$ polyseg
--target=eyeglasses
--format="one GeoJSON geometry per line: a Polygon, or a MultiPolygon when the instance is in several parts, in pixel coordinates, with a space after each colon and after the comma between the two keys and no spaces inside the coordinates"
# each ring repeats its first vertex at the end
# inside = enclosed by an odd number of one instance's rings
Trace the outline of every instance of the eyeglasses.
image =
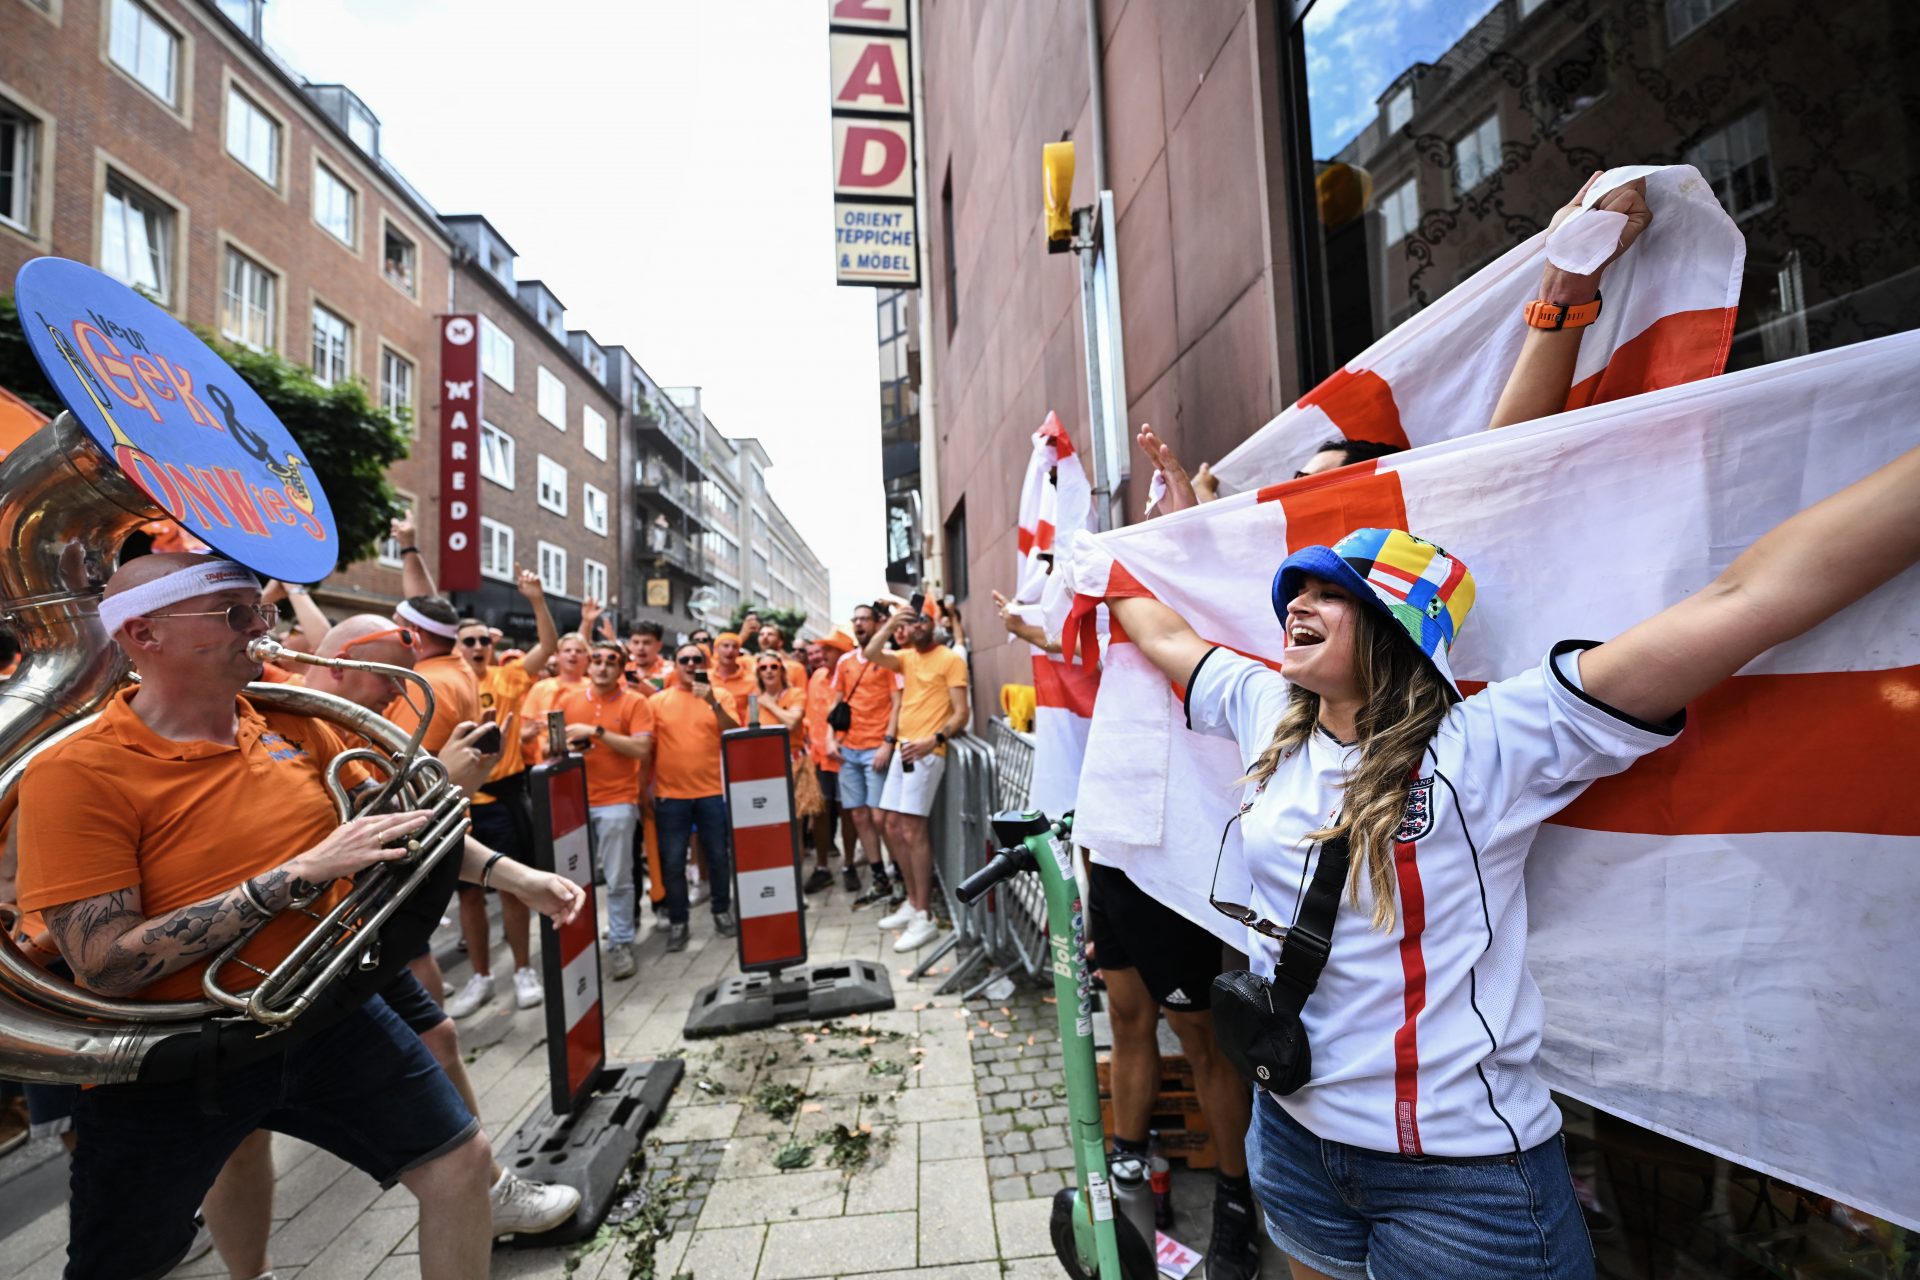
{"type": "Polygon", "coordinates": [[[471,636],[461,637],[459,642],[465,646],[491,647],[494,643],[493,637],[489,636],[471,636]]]}
{"type": "Polygon", "coordinates": [[[353,648],[385,640],[396,640],[399,644],[411,648],[414,643],[414,635],[410,629],[397,627],[374,632],[345,643],[336,653],[336,657],[345,657],[353,648]]]}
{"type": "Polygon", "coordinates": [[[1239,821],[1252,806],[1252,802],[1247,802],[1230,819],[1223,830],[1213,878],[1209,886],[1208,901],[1217,911],[1264,936],[1278,940],[1285,940],[1288,930],[1263,916],[1249,905],[1222,901],[1214,895],[1220,864],[1228,837],[1234,823],[1239,821]]]}
{"type": "Polygon", "coordinates": [[[687,655],[678,657],[675,660],[676,665],[683,666],[698,666],[702,660],[699,655],[687,655]]]}
{"type": "Polygon", "coordinates": [[[224,617],[230,630],[239,633],[246,633],[256,621],[271,628],[279,618],[274,606],[262,604],[236,604],[221,610],[183,612],[146,615],[150,618],[224,617]]]}

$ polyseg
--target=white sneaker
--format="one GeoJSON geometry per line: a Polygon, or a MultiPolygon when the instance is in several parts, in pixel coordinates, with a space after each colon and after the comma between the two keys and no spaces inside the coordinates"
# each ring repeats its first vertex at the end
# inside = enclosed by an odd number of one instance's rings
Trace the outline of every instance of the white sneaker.
{"type": "Polygon", "coordinates": [[[911,922],[894,945],[894,952],[901,953],[915,951],[934,939],[939,933],[939,927],[928,912],[915,912],[911,922]]]}
{"type": "Polygon", "coordinates": [[[689,890],[689,905],[698,905],[709,900],[710,896],[710,890],[706,882],[697,882],[690,885],[689,890]]]}
{"type": "Polygon", "coordinates": [[[490,1191],[493,1235],[537,1234],[554,1229],[570,1219],[580,1204],[581,1194],[577,1189],[559,1184],[548,1184],[522,1179],[505,1170],[490,1191]]]}
{"type": "Polygon", "coordinates": [[[885,930],[904,928],[912,924],[918,914],[910,903],[904,903],[891,913],[879,919],[876,923],[878,928],[885,930]]]}
{"type": "Polygon", "coordinates": [[[468,1016],[493,999],[495,993],[494,980],[491,975],[473,974],[447,1003],[446,1012],[451,1018],[458,1019],[468,1016]]]}
{"type": "Polygon", "coordinates": [[[514,972],[514,983],[517,1007],[523,1009],[535,1007],[543,1003],[544,997],[543,987],[539,977],[531,967],[521,967],[514,972]]]}

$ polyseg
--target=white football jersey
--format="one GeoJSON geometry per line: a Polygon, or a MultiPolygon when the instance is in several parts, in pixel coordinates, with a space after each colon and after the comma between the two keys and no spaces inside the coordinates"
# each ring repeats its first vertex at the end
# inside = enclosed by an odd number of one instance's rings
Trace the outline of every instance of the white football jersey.
{"type": "MultiPolygon", "coordinates": [[[[1312,1054],[1311,1082],[1277,1102],[1322,1139],[1380,1151],[1446,1156],[1485,1156],[1530,1148],[1557,1135],[1562,1119],[1535,1067],[1544,1018],[1543,999],[1526,966],[1527,909],[1522,872],[1536,829],[1596,780],[1673,741],[1685,717],[1661,726],[1637,721],[1594,701],[1579,687],[1576,655],[1592,643],[1568,641],[1530,672],[1489,686],[1451,708],[1431,742],[1395,844],[1397,923],[1385,934],[1371,928],[1373,899],[1364,882],[1357,905],[1343,889],[1327,966],[1303,1012],[1312,1054]]],[[[1289,925],[1318,859],[1318,846],[1302,837],[1336,819],[1353,749],[1320,729],[1281,763],[1264,789],[1246,788],[1241,845],[1253,879],[1250,906],[1276,924],[1289,925]]],[[[1269,742],[1289,702],[1290,686],[1280,673],[1218,647],[1204,657],[1187,684],[1188,727],[1235,740],[1248,769],[1269,742]]],[[[1271,978],[1281,945],[1248,929],[1253,972],[1271,978]]],[[[1221,883],[1217,896],[1239,901],[1238,888],[1221,883]]]]}

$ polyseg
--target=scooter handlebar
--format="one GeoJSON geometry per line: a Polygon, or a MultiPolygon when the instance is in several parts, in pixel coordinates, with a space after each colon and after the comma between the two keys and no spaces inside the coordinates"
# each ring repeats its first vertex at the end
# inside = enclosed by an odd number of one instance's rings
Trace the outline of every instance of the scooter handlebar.
{"type": "Polygon", "coordinates": [[[971,905],[995,885],[1017,873],[1021,868],[1022,849],[1006,849],[998,852],[982,868],[971,875],[958,886],[956,894],[962,904],[971,905]]]}

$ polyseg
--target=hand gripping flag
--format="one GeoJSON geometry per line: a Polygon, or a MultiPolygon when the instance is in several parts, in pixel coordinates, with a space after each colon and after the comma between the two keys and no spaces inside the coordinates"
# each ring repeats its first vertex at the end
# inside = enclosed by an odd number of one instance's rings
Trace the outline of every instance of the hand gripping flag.
{"type": "MultiPolygon", "coordinates": [[[[1064,626],[1072,601],[1066,569],[1078,540],[1090,529],[1091,487],[1068,433],[1051,411],[1033,438],[1033,447],[1021,494],[1018,537],[1019,577],[1013,604],[1020,617],[1054,635],[1064,626]]],[[[1098,685],[1097,666],[1063,663],[1037,648],[1032,650],[1035,691],[1035,755],[1029,804],[1055,817],[1073,808],[1087,730],[1098,685]]]]}
{"type": "MultiPolygon", "coordinates": [[[[1920,1057],[1912,1028],[1912,975],[1920,969],[1920,812],[1909,796],[1920,728],[1920,569],[1911,570],[1794,641],[1773,649],[1693,704],[1679,741],[1589,789],[1540,830],[1528,860],[1529,965],[1548,1003],[1540,1065],[1550,1086],[1625,1118],[1913,1228],[1920,1224],[1920,1057]]],[[[1706,585],[1741,551],[1777,523],[1920,442],[1920,332],[1911,332],[1580,410],[1244,494],[1080,542],[1072,573],[1078,590],[1099,597],[1151,594],[1180,612],[1204,638],[1277,662],[1285,639],[1267,596],[1275,566],[1289,551],[1364,527],[1408,528],[1472,565],[1480,595],[1450,658],[1466,692],[1531,668],[1561,638],[1606,639],[1706,585]]],[[[1173,691],[1114,626],[1087,746],[1075,833],[1157,898],[1239,947],[1246,935],[1206,902],[1220,834],[1239,797],[1233,744],[1188,732],[1173,691]]],[[[1239,850],[1228,849],[1220,883],[1245,884],[1239,850]]]]}
{"type": "Polygon", "coordinates": [[[1653,221],[1623,257],[1605,270],[1602,312],[1583,339],[1568,408],[1600,403],[1717,374],[1724,368],[1732,336],[1745,258],[1745,240],[1694,167],[1631,166],[1609,171],[1587,192],[1586,210],[1520,244],[1389,333],[1233,450],[1213,468],[1224,493],[1245,492],[1291,476],[1323,440],[1342,437],[1414,447],[1479,431],[1489,421],[1527,330],[1517,320],[1524,303],[1536,297],[1542,268],[1550,258],[1573,266],[1591,232],[1617,234],[1619,215],[1589,207],[1609,190],[1644,177],[1653,221]]]}

